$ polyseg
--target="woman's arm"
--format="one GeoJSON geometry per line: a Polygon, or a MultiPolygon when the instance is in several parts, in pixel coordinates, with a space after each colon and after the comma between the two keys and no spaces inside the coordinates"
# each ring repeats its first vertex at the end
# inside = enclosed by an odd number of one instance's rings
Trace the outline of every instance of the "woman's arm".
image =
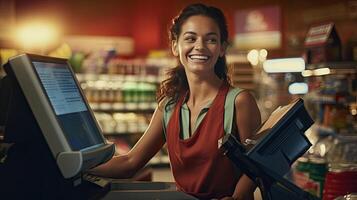
{"type": "Polygon", "coordinates": [[[135,145],[127,154],[116,156],[107,162],[91,170],[90,173],[101,176],[105,177],[118,178],[129,178],[133,176],[139,170],[160,150],[165,142],[163,134],[162,118],[163,118],[162,106],[162,102],[160,102],[159,107],[155,111],[153,115],[150,123],[147,129],[143,135],[140,139],[135,145]]]}
{"type": "MultiPolygon", "coordinates": [[[[237,96],[235,100],[235,108],[236,126],[237,124],[240,140],[240,141],[244,141],[255,134],[256,129],[260,126],[261,122],[261,116],[258,107],[254,98],[248,91],[244,91],[237,96]]],[[[236,186],[233,196],[234,199],[239,199],[246,200],[255,199],[253,194],[256,186],[252,180],[243,174],[239,180],[236,186]]]]}

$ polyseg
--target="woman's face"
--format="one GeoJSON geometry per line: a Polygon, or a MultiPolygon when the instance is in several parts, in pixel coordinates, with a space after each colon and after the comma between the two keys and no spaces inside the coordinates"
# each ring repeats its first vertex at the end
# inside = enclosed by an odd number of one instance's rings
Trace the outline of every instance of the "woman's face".
{"type": "Polygon", "coordinates": [[[217,61],[218,57],[223,56],[225,52],[225,47],[221,44],[220,40],[221,38],[219,28],[215,21],[208,17],[200,15],[189,17],[182,25],[180,34],[177,41],[173,41],[172,48],[173,54],[179,57],[181,64],[186,68],[184,69],[194,73],[201,74],[205,72],[208,73],[214,73],[214,67],[217,61]]]}

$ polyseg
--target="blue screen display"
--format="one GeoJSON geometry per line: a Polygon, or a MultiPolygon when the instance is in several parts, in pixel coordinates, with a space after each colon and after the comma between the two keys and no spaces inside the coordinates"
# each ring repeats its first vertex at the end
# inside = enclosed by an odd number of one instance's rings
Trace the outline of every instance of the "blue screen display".
{"type": "Polygon", "coordinates": [[[77,85],[72,73],[67,64],[43,62],[33,62],[34,67],[47,96],[54,111],[58,121],[61,126],[67,140],[71,147],[75,151],[80,150],[94,145],[103,143],[104,142],[92,116],[89,111],[77,85]]]}

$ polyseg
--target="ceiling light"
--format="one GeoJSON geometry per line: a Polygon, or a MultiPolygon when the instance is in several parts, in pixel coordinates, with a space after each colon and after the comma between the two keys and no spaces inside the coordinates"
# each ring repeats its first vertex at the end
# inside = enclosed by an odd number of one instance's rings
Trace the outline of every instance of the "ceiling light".
{"type": "Polygon", "coordinates": [[[263,68],[265,72],[270,73],[277,73],[296,72],[302,72],[305,68],[305,61],[301,58],[283,58],[281,59],[274,59],[266,60],[263,64],[263,68]]]}

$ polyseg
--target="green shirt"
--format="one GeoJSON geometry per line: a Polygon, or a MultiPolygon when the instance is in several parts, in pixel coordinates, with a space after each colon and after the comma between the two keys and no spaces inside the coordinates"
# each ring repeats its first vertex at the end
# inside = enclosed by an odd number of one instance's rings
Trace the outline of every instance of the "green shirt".
{"type": "MultiPolygon", "coordinates": [[[[235,99],[238,94],[243,91],[242,89],[238,88],[231,88],[228,93],[225,102],[224,125],[224,129],[226,134],[231,133],[232,129],[233,122],[234,116],[234,111],[235,99]]],[[[181,129],[180,138],[182,139],[186,139],[190,137],[190,132],[189,128],[190,120],[190,112],[186,102],[182,105],[181,110],[181,129]]],[[[166,128],[167,126],[172,113],[175,106],[175,104],[173,104],[167,105],[168,100],[167,100],[164,107],[163,126],[164,134],[166,139],[166,128]]],[[[193,133],[202,121],[212,103],[212,101],[207,104],[207,105],[203,107],[198,116],[194,126],[193,129],[193,133]]]]}

